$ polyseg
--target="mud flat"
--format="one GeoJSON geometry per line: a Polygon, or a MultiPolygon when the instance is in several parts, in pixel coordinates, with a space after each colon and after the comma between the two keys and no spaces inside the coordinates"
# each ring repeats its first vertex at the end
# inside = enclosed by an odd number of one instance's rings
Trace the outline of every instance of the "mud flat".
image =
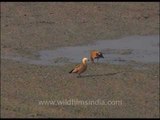
{"type": "Polygon", "coordinates": [[[58,2],[46,3],[31,3],[15,2],[17,3],[2,2],[1,5],[1,118],[11,118],[15,117],[20,118],[72,118],[98,118],[96,117],[105,118],[159,118],[159,63],[158,59],[159,53],[159,35],[159,3],[154,2],[146,3],[140,2],[136,3],[113,3],[115,2],[107,3],[62,3],[58,2]],[[83,56],[88,56],[90,49],[96,49],[100,50],[104,53],[105,59],[101,59],[94,65],[89,63],[87,71],[83,74],[81,78],[77,78],[77,75],[68,73],[76,64],[80,62],[83,56]],[[68,101],[66,100],[83,101],[108,101],[113,104],[101,105],[103,104],[93,105],[82,105],[76,103],[72,105],[52,105],[53,101],[68,101]],[[39,101],[48,101],[48,103],[42,105],[39,101]],[[116,104],[117,102],[122,104],[116,104]]]}

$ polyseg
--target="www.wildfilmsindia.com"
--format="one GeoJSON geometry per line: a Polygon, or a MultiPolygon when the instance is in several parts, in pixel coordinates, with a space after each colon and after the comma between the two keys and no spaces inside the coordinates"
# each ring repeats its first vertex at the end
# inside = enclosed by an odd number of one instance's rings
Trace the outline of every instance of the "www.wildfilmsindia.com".
{"type": "Polygon", "coordinates": [[[62,100],[40,100],[38,101],[38,105],[42,105],[43,107],[43,105],[48,106],[52,105],[56,106],[61,105],[122,105],[122,100],[99,100],[101,99],[93,100],[85,100],[71,99],[66,99],[62,100]]]}

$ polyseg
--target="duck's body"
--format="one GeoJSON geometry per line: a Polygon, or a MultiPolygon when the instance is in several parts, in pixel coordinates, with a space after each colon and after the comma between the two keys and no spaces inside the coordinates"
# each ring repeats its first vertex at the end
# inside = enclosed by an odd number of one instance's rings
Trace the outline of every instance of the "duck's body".
{"type": "Polygon", "coordinates": [[[74,67],[69,73],[77,73],[80,77],[81,73],[82,73],[86,71],[87,67],[87,63],[88,59],[87,58],[83,58],[82,61],[82,63],[74,67]]]}
{"type": "Polygon", "coordinates": [[[97,59],[97,63],[99,58],[104,58],[104,57],[102,53],[103,52],[96,51],[98,50],[94,50],[90,52],[90,58],[92,62],[93,63],[94,63],[94,59],[97,59]]]}

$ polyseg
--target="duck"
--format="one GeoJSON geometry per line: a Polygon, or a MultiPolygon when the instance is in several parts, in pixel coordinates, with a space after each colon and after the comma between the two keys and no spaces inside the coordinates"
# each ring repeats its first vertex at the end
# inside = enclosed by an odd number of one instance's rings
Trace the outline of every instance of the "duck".
{"type": "Polygon", "coordinates": [[[90,58],[92,63],[94,63],[94,59],[98,59],[97,60],[98,63],[99,58],[104,58],[103,54],[101,54],[103,53],[97,50],[92,50],[90,53],[90,58]]]}
{"type": "Polygon", "coordinates": [[[73,73],[77,73],[79,75],[76,77],[81,77],[81,74],[87,70],[87,61],[89,61],[89,59],[85,57],[82,59],[82,63],[77,65],[69,72],[70,74],[73,73]]]}

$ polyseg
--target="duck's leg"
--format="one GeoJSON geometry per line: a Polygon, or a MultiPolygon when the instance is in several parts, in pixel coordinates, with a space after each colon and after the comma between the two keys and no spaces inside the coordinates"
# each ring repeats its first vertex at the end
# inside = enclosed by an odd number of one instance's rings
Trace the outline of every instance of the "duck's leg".
{"type": "Polygon", "coordinates": [[[94,63],[94,60],[91,56],[91,62],[94,63]]]}
{"type": "Polygon", "coordinates": [[[82,75],[78,74],[77,78],[82,77],[80,76],[82,75]]]}

